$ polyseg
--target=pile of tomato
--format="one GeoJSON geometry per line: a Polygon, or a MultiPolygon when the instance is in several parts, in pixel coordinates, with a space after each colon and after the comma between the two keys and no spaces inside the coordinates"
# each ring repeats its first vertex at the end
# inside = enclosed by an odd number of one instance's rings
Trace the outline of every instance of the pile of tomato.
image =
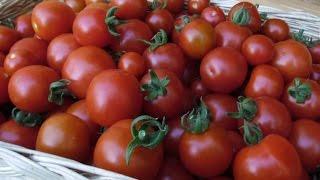
{"type": "Polygon", "coordinates": [[[29,13],[20,16],[10,23],[14,27],[0,26],[0,140],[35,150],[53,154],[140,179],[186,180],[190,179],[283,180],[306,180],[312,177],[318,179],[320,174],[320,78],[320,43],[300,32],[291,32],[287,23],[280,19],[269,18],[259,12],[258,6],[247,2],[238,3],[231,8],[227,15],[219,7],[210,5],[209,0],[189,0],[185,9],[183,0],[111,0],[107,3],[103,0],[48,0],[40,3],[29,13]]]}

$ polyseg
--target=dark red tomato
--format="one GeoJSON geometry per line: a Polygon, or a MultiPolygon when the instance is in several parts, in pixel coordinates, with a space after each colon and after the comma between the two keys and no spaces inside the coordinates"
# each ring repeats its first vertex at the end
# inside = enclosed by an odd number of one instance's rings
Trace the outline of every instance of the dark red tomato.
{"type": "Polygon", "coordinates": [[[116,68],[112,58],[108,53],[101,49],[93,46],[83,46],[71,52],[64,64],[61,72],[62,74],[62,78],[70,80],[71,82],[68,88],[74,95],[81,99],[86,97],[87,90],[92,80],[96,75],[105,70],[112,69],[116,68]]]}
{"type": "Polygon", "coordinates": [[[210,94],[212,95],[205,96],[203,100],[204,100],[205,103],[210,112],[212,125],[215,126],[215,125],[220,126],[226,129],[227,130],[237,130],[238,126],[238,122],[237,120],[232,118],[227,115],[228,112],[235,112],[237,109],[237,100],[233,97],[229,95],[221,94],[210,94]]]}
{"type": "Polygon", "coordinates": [[[119,58],[118,68],[127,72],[135,76],[136,76],[137,79],[140,79],[145,73],[147,69],[146,66],[146,61],[144,57],[139,54],[135,52],[128,52],[121,56],[120,60],[119,58]]]}
{"type": "Polygon", "coordinates": [[[68,6],[72,8],[75,13],[79,13],[82,9],[84,9],[86,5],[85,0],[64,0],[64,1],[68,6]]]}
{"type": "Polygon", "coordinates": [[[223,174],[227,169],[231,163],[233,154],[231,141],[227,137],[227,131],[222,128],[218,127],[212,127],[202,134],[194,134],[187,132],[184,133],[181,139],[179,147],[181,160],[186,169],[190,171],[191,173],[200,177],[207,178],[223,174]]]}
{"type": "Polygon", "coordinates": [[[197,79],[200,79],[199,71],[200,63],[201,62],[197,61],[188,60],[186,66],[185,70],[183,74],[183,83],[188,86],[190,86],[193,81],[197,79]]]}
{"type": "Polygon", "coordinates": [[[184,23],[184,18],[189,18],[190,20],[190,21],[194,19],[195,19],[195,17],[187,15],[188,14],[183,14],[179,16],[178,15],[174,22],[174,29],[172,30],[171,37],[171,41],[174,43],[179,44],[179,40],[182,29],[187,25],[185,21],[184,23]]]}
{"type": "Polygon", "coordinates": [[[280,180],[288,179],[295,180],[299,180],[302,173],[302,168],[300,160],[298,154],[293,146],[284,138],[278,135],[269,135],[262,140],[259,144],[251,146],[244,148],[237,154],[234,162],[233,171],[234,178],[238,180],[252,180],[256,179],[267,180],[267,179],[280,180]]]}
{"type": "Polygon", "coordinates": [[[6,57],[4,53],[0,52],[0,66],[3,67],[4,63],[6,57]]]}
{"type": "Polygon", "coordinates": [[[6,73],[10,76],[11,76],[18,70],[24,67],[32,65],[38,65],[37,58],[30,52],[26,50],[20,49],[19,49],[9,53],[6,57],[5,61],[4,62],[4,66],[3,66],[6,73]]]}
{"type": "MultiPolygon", "coordinates": [[[[165,117],[171,119],[177,117],[184,109],[184,101],[183,96],[185,92],[185,88],[180,80],[173,72],[163,69],[155,69],[154,72],[161,82],[166,78],[170,81],[164,88],[165,88],[166,93],[160,94],[156,97],[152,99],[146,98],[155,92],[149,92],[146,90],[145,94],[144,92],[145,99],[143,107],[144,107],[144,112],[151,116],[160,118],[165,117]]],[[[150,86],[157,82],[151,80],[150,73],[145,74],[140,82],[141,86],[147,84],[150,86]]],[[[161,89],[157,89],[158,92],[161,89]]],[[[158,86],[160,85],[155,85],[158,86]]]]}
{"type": "Polygon", "coordinates": [[[99,134],[100,126],[91,120],[88,113],[86,104],[85,100],[81,100],[71,105],[66,111],[66,113],[68,113],[77,117],[84,122],[88,126],[90,133],[90,139],[91,145],[93,145],[94,146],[99,136],[99,134]]]}
{"type": "Polygon", "coordinates": [[[0,52],[5,53],[7,53],[10,49],[13,44],[20,39],[20,34],[15,30],[9,28],[5,26],[1,26],[0,24],[0,52]]]}
{"type": "Polygon", "coordinates": [[[232,180],[234,179],[226,176],[216,176],[218,177],[213,177],[207,180],[232,180]]]}
{"type": "Polygon", "coordinates": [[[59,113],[47,118],[40,128],[36,143],[36,150],[60,156],[82,162],[86,162],[88,159],[90,151],[90,134],[89,130],[87,126],[83,121],[76,117],[72,115],[65,113],[59,113]]]}
{"type": "Polygon", "coordinates": [[[73,33],[75,38],[78,42],[79,44],[84,45],[92,45],[100,47],[103,47],[110,44],[112,40],[112,37],[108,31],[108,29],[105,23],[106,12],[108,11],[102,8],[94,7],[92,8],[86,8],[78,14],[74,21],[73,26],[73,33]]]}
{"type": "Polygon", "coordinates": [[[11,101],[18,109],[23,110],[29,112],[33,112],[38,113],[45,112],[53,108],[53,104],[48,102],[49,88],[50,84],[55,81],[59,80],[59,75],[52,69],[44,66],[36,65],[28,66],[21,69],[14,73],[10,79],[8,87],[9,96],[11,101]]]}
{"type": "Polygon", "coordinates": [[[179,146],[180,140],[184,132],[184,130],[182,126],[181,125],[181,121],[180,116],[177,118],[175,118],[168,121],[169,130],[164,140],[164,144],[165,152],[168,154],[175,156],[179,156],[179,146]]]}
{"type": "Polygon", "coordinates": [[[2,67],[0,67],[0,105],[2,105],[8,102],[9,102],[8,86],[9,80],[9,76],[7,75],[2,67]]]}
{"type": "Polygon", "coordinates": [[[191,14],[201,14],[202,11],[209,6],[210,2],[209,0],[189,0],[188,3],[188,12],[191,14]]]}
{"type": "Polygon", "coordinates": [[[32,25],[36,35],[42,39],[49,41],[56,37],[57,36],[66,33],[72,32],[72,25],[75,18],[75,13],[69,6],[62,2],[56,1],[44,1],[40,3],[33,9],[32,14],[32,25]]]}
{"type": "Polygon", "coordinates": [[[188,24],[183,28],[179,37],[179,44],[183,50],[186,55],[193,59],[201,60],[209,51],[215,47],[215,43],[216,41],[215,36],[214,29],[209,23],[204,20],[200,19],[195,19],[190,23],[188,24]]]}
{"type": "Polygon", "coordinates": [[[155,9],[148,14],[145,21],[147,21],[146,22],[154,33],[160,32],[158,31],[162,29],[167,33],[171,33],[174,27],[174,19],[171,13],[166,9],[155,9]]]}
{"type": "Polygon", "coordinates": [[[73,51],[80,47],[80,46],[74,37],[73,34],[63,34],[59,36],[58,36],[51,41],[48,47],[47,56],[47,61],[49,66],[59,72],[61,71],[64,64],[69,54],[73,51]]]}
{"type": "Polygon", "coordinates": [[[296,149],[299,155],[303,165],[306,170],[311,173],[315,172],[320,163],[320,125],[319,123],[312,120],[306,119],[302,119],[295,122],[294,121],[292,132],[290,136],[290,141],[296,149]]]}
{"type": "Polygon", "coordinates": [[[74,103],[74,99],[70,97],[66,98],[64,98],[63,104],[59,106],[55,106],[54,109],[47,113],[46,114],[44,117],[47,118],[55,114],[60,113],[67,111],[68,108],[74,103]]]}
{"type": "Polygon", "coordinates": [[[233,152],[235,156],[240,150],[246,146],[246,145],[243,138],[238,132],[234,131],[228,131],[227,134],[227,136],[232,143],[233,145],[233,152]]]}
{"type": "Polygon", "coordinates": [[[245,40],[242,46],[242,53],[247,59],[249,63],[250,64],[254,66],[256,65],[265,64],[271,61],[274,56],[275,52],[274,45],[273,41],[266,36],[262,35],[255,35],[251,36],[245,40]]]}
{"type": "Polygon", "coordinates": [[[302,174],[300,179],[303,180],[310,180],[310,179],[309,175],[305,169],[303,169],[302,172],[302,174]]]}
{"type": "Polygon", "coordinates": [[[283,41],[289,39],[290,30],[289,26],[284,20],[278,19],[268,19],[264,24],[262,28],[262,30],[263,34],[264,34],[270,38],[275,42],[278,42],[283,41]]]}
{"type": "Polygon", "coordinates": [[[245,88],[245,96],[253,98],[255,98],[263,96],[267,96],[272,97],[278,99],[282,96],[285,84],[282,75],[279,71],[279,70],[272,66],[268,65],[260,65],[255,67],[251,73],[251,75],[250,79],[245,88]]]}
{"type": "Polygon", "coordinates": [[[198,99],[194,97],[190,88],[185,88],[184,97],[185,97],[184,100],[184,106],[183,110],[184,108],[183,112],[190,112],[192,109],[196,104],[198,99]]]}
{"type": "Polygon", "coordinates": [[[170,11],[171,13],[176,14],[181,13],[179,12],[183,11],[184,5],[184,0],[159,0],[160,3],[162,3],[166,2],[167,6],[166,5],[166,9],[170,11]]]}
{"type": "Polygon", "coordinates": [[[15,30],[20,33],[20,36],[24,38],[29,37],[33,37],[35,33],[32,26],[31,19],[31,13],[27,13],[29,14],[20,15],[15,21],[15,30]]]}
{"type": "Polygon", "coordinates": [[[247,75],[248,67],[246,60],[241,53],[234,49],[230,48],[223,47],[221,48],[217,48],[208,53],[203,59],[200,66],[200,71],[201,79],[207,88],[215,92],[222,93],[228,93],[232,92],[238,88],[242,85],[247,75]]]}
{"type": "Polygon", "coordinates": [[[252,33],[248,28],[239,26],[231,22],[227,21],[219,23],[215,28],[216,38],[216,43],[218,47],[230,47],[239,50],[241,50],[243,42],[249,37],[252,33]]]}
{"type": "Polygon", "coordinates": [[[310,48],[309,49],[309,50],[312,56],[313,62],[315,64],[320,64],[320,43],[315,46],[310,48]]]}
{"type": "Polygon", "coordinates": [[[97,75],[92,81],[88,89],[87,94],[86,101],[89,115],[92,120],[97,123],[103,126],[108,127],[120,120],[127,118],[133,118],[140,114],[142,110],[143,101],[143,97],[140,91],[139,83],[137,79],[132,75],[124,71],[120,70],[106,70],[97,75]]]}
{"type": "Polygon", "coordinates": [[[214,27],[218,24],[226,20],[226,19],[225,15],[222,9],[217,6],[209,6],[203,10],[201,14],[201,18],[202,18],[208,22],[214,27]]]}
{"type": "Polygon", "coordinates": [[[310,79],[316,81],[320,84],[320,65],[318,64],[313,64],[312,67],[312,72],[310,76],[310,79]]]}
{"type": "Polygon", "coordinates": [[[153,51],[150,51],[150,49],[146,49],[143,55],[145,57],[146,61],[147,69],[166,69],[170,71],[175,73],[179,78],[182,78],[186,65],[186,60],[183,53],[182,49],[177,45],[173,43],[169,43],[159,47],[153,51]]]}
{"type": "Polygon", "coordinates": [[[3,123],[7,121],[6,117],[3,115],[4,114],[0,112],[0,125],[3,123]]]}
{"type": "Polygon", "coordinates": [[[128,166],[126,163],[125,156],[127,147],[132,139],[132,134],[131,136],[130,130],[132,119],[118,121],[118,122],[113,125],[106,131],[102,134],[97,143],[95,148],[94,155],[94,165],[98,167],[140,179],[154,179],[156,176],[161,166],[163,159],[163,145],[161,144],[153,149],[141,147],[136,148],[133,153],[130,162],[128,166]]]}
{"type": "Polygon", "coordinates": [[[13,120],[9,120],[9,121],[3,123],[0,127],[0,141],[2,141],[13,144],[25,147],[31,149],[35,149],[35,147],[37,136],[39,129],[40,128],[35,128],[25,127],[19,124],[13,120]]]}
{"type": "Polygon", "coordinates": [[[178,159],[171,157],[166,157],[162,166],[160,169],[156,179],[159,180],[192,180],[194,179],[190,173],[186,170],[178,159]]]}
{"type": "Polygon", "coordinates": [[[144,19],[144,18],[146,15],[148,8],[148,4],[147,0],[110,0],[110,2],[112,6],[117,6],[118,8],[118,12],[117,10],[116,16],[121,19],[127,19],[125,20],[134,19],[144,19]]]}
{"type": "Polygon", "coordinates": [[[307,47],[300,43],[296,41],[292,40],[286,40],[288,41],[283,41],[276,44],[275,47],[275,57],[273,58],[272,65],[279,69],[282,74],[284,77],[286,82],[289,82],[298,77],[304,78],[308,78],[309,77],[312,70],[312,58],[307,47]]]}
{"type": "Polygon", "coordinates": [[[112,6],[111,7],[110,3],[106,3],[105,0],[97,0],[100,1],[104,1],[102,2],[96,2],[88,4],[85,8],[85,9],[90,8],[100,8],[104,10],[106,10],[106,13],[112,6]]]}
{"type": "Polygon", "coordinates": [[[197,98],[203,97],[210,93],[210,92],[205,86],[202,82],[201,80],[197,79],[198,80],[194,80],[191,85],[191,88],[193,96],[195,96],[197,98]]]}

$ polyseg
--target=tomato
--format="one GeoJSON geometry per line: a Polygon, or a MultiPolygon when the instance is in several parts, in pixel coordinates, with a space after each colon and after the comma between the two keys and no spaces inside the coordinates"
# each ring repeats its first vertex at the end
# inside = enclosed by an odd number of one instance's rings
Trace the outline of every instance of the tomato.
{"type": "Polygon", "coordinates": [[[54,109],[47,113],[44,117],[47,118],[55,114],[60,113],[67,111],[68,108],[74,103],[74,99],[70,97],[66,98],[64,98],[63,104],[58,106],[54,107],[54,109]]]}
{"type": "Polygon", "coordinates": [[[210,2],[209,0],[189,0],[188,3],[188,12],[191,14],[201,14],[202,11],[209,6],[210,2]]]}
{"type": "Polygon", "coordinates": [[[238,132],[234,131],[227,131],[227,135],[229,139],[232,143],[233,147],[233,152],[235,156],[240,150],[246,146],[245,142],[244,142],[243,138],[238,132]]]}
{"type": "Polygon", "coordinates": [[[278,42],[283,41],[289,39],[290,31],[289,25],[283,20],[279,19],[268,19],[264,24],[262,28],[262,30],[263,34],[264,34],[270,38],[275,42],[278,42]]]}
{"type": "Polygon", "coordinates": [[[179,146],[180,140],[184,132],[184,130],[182,126],[181,127],[181,122],[180,115],[179,117],[172,119],[171,118],[168,122],[169,130],[164,140],[164,145],[165,151],[166,153],[171,155],[178,156],[179,154],[179,146]]]}
{"type": "Polygon", "coordinates": [[[320,117],[320,112],[318,107],[320,107],[320,85],[316,82],[311,80],[303,79],[296,79],[290,83],[287,87],[285,91],[282,99],[283,103],[287,106],[291,113],[295,118],[305,118],[316,119],[320,117]]]}
{"type": "Polygon", "coordinates": [[[174,29],[172,30],[171,37],[171,41],[174,43],[179,44],[179,40],[182,29],[189,23],[194,19],[195,19],[195,17],[187,15],[188,14],[183,14],[179,16],[178,15],[174,22],[174,29]]]}
{"type": "Polygon", "coordinates": [[[201,82],[203,81],[196,79],[198,80],[194,80],[191,85],[191,89],[194,97],[195,96],[197,98],[199,98],[205,96],[211,92],[205,87],[205,85],[201,82]]]}
{"type": "Polygon", "coordinates": [[[3,67],[4,63],[6,57],[4,53],[0,52],[0,66],[3,67]]]}
{"type": "Polygon", "coordinates": [[[0,52],[5,53],[7,53],[10,49],[13,44],[20,39],[20,34],[15,30],[9,28],[5,26],[1,26],[0,24],[0,52]]]}
{"type": "Polygon", "coordinates": [[[279,70],[272,66],[268,65],[260,65],[255,67],[251,73],[251,75],[250,79],[245,88],[245,90],[244,94],[248,97],[257,98],[257,97],[266,96],[272,97],[278,99],[282,96],[284,88],[284,80],[281,73],[280,74],[279,70]]]}
{"type": "Polygon", "coordinates": [[[192,82],[197,79],[200,79],[199,71],[200,63],[199,61],[194,61],[188,60],[186,66],[185,71],[184,69],[183,77],[182,79],[184,84],[188,86],[191,85],[192,82]]]}
{"type": "Polygon", "coordinates": [[[0,105],[2,105],[8,102],[9,102],[8,87],[9,80],[9,76],[7,75],[2,67],[0,67],[0,105]]]}
{"type": "Polygon", "coordinates": [[[72,115],[65,113],[59,113],[47,118],[40,128],[38,136],[36,142],[36,150],[72,159],[77,161],[84,162],[88,160],[90,149],[90,135],[89,130],[85,123],[78,118],[72,115]]]}
{"type": "Polygon", "coordinates": [[[25,14],[18,16],[16,20],[15,21],[15,30],[20,33],[20,36],[24,38],[29,37],[33,37],[35,33],[32,26],[31,19],[31,13],[27,13],[29,14],[25,14]]]}
{"type": "Polygon", "coordinates": [[[280,70],[280,71],[284,77],[286,82],[289,82],[298,77],[304,78],[308,78],[309,77],[312,70],[312,58],[307,48],[302,44],[296,41],[292,40],[286,40],[288,41],[283,41],[276,44],[275,47],[275,57],[273,58],[272,65],[280,70]]]}
{"type": "Polygon", "coordinates": [[[4,114],[0,112],[0,127],[1,125],[1,124],[7,121],[6,117],[3,115],[4,114]]]}
{"type": "Polygon", "coordinates": [[[208,180],[231,180],[234,179],[226,176],[218,176],[216,177],[211,178],[208,180]]]}
{"type": "Polygon", "coordinates": [[[142,109],[143,101],[143,97],[140,91],[139,84],[138,80],[132,75],[121,70],[106,70],[95,76],[91,82],[89,87],[87,93],[86,101],[89,115],[92,120],[97,123],[103,126],[108,127],[120,120],[127,118],[131,118],[135,117],[141,113],[142,109]]]}
{"type": "Polygon", "coordinates": [[[42,39],[49,41],[56,37],[56,36],[60,35],[64,33],[68,33],[72,31],[72,25],[75,18],[75,14],[74,12],[69,6],[62,2],[56,1],[45,1],[40,3],[33,9],[32,14],[32,25],[36,35],[42,39]]]}
{"type": "Polygon", "coordinates": [[[118,8],[116,15],[119,19],[127,19],[125,20],[132,19],[143,19],[146,15],[147,10],[148,8],[148,4],[147,0],[133,0],[135,1],[129,0],[110,0],[111,5],[113,6],[117,6],[118,8]]]}
{"type": "Polygon", "coordinates": [[[105,0],[97,0],[99,1],[103,1],[101,2],[96,2],[88,4],[85,8],[85,9],[90,8],[100,8],[104,10],[106,10],[106,13],[111,7],[110,3],[106,3],[105,0]]]}
{"type": "Polygon", "coordinates": [[[214,27],[220,23],[226,20],[225,14],[224,13],[222,9],[217,6],[209,6],[203,10],[201,14],[201,18],[202,18],[208,22],[214,27]]]}
{"type": "Polygon", "coordinates": [[[309,48],[309,50],[312,56],[313,62],[315,64],[320,64],[320,43],[318,44],[313,47],[309,48]]]}
{"type": "Polygon", "coordinates": [[[35,148],[36,140],[39,128],[27,127],[24,126],[19,124],[13,120],[12,119],[0,125],[0,140],[9,143],[25,147],[26,148],[33,149],[35,148]]]}
{"type": "Polygon", "coordinates": [[[241,49],[243,43],[252,33],[248,28],[239,26],[228,21],[227,21],[219,23],[215,28],[216,38],[216,43],[218,47],[230,47],[238,50],[242,50],[241,49]]]}
{"type": "Polygon", "coordinates": [[[312,72],[310,76],[310,79],[316,81],[320,84],[320,65],[316,64],[313,64],[312,67],[312,72]]]}
{"type": "Polygon", "coordinates": [[[181,95],[184,95],[185,91],[182,83],[178,77],[172,72],[164,69],[157,69],[144,75],[140,83],[143,93],[144,91],[145,100],[143,106],[144,112],[151,116],[160,118],[165,117],[170,119],[176,117],[182,113],[184,106],[184,100],[181,95]]]}
{"type": "Polygon", "coordinates": [[[87,6],[91,4],[102,3],[106,2],[104,1],[106,0],[85,0],[85,2],[87,6]]]}
{"type": "Polygon", "coordinates": [[[201,60],[209,51],[215,47],[215,36],[214,29],[209,23],[204,20],[200,19],[196,19],[191,22],[184,27],[181,32],[179,39],[179,44],[183,50],[186,55],[193,59],[201,60]]]}
{"type": "Polygon", "coordinates": [[[171,157],[167,157],[164,161],[164,162],[157,176],[157,180],[192,180],[194,179],[187,170],[186,170],[178,159],[171,157]]]}
{"type": "Polygon", "coordinates": [[[4,66],[3,66],[6,73],[10,76],[11,76],[18,70],[24,67],[32,65],[39,65],[38,61],[37,63],[37,58],[31,53],[28,51],[21,49],[19,49],[9,53],[6,57],[5,61],[4,62],[4,66]]]}
{"type": "Polygon", "coordinates": [[[48,101],[49,89],[50,84],[55,81],[59,79],[59,75],[52,69],[44,66],[36,65],[28,66],[21,69],[14,73],[10,79],[8,87],[9,96],[12,103],[18,108],[25,111],[38,113],[45,112],[53,108],[53,104],[48,101]]]}
{"type": "Polygon", "coordinates": [[[278,135],[269,135],[262,140],[259,144],[251,146],[244,148],[237,154],[234,162],[233,171],[234,178],[237,180],[251,180],[255,179],[268,180],[266,179],[281,180],[286,179],[299,180],[302,172],[302,169],[299,157],[296,151],[292,145],[284,138],[278,135]]]}
{"type": "Polygon", "coordinates": [[[127,72],[135,76],[139,79],[145,74],[147,68],[146,67],[146,61],[144,57],[139,54],[135,52],[128,52],[121,56],[121,57],[118,64],[118,68],[127,72]]]}
{"type": "Polygon", "coordinates": [[[161,3],[162,3],[166,2],[167,6],[166,5],[166,9],[170,11],[171,13],[176,14],[181,13],[179,12],[183,11],[184,5],[184,0],[157,0],[161,3]]]}
{"type": "Polygon", "coordinates": [[[83,9],[84,9],[86,5],[85,0],[64,0],[64,1],[68,6],[72,8],[74,12],[78,13],[83,9]]]}
{"type": "Polygon", "coordinates": [[[165,9],[157,8],[149,13],[146,18],[146,22],[154,33],[156,33],[160,30],[162,29],[167,33],[171,33],[174,27],[174,19],[172,15],[169,11],[165,9]]]}
{"type": "Polygon", "coordinates": [[[238,51],[231,48],[227,48],[223,47],[224,48],[217,48],[208,53],[203,59],[200,66],[200,71],[201,79],[205,86],[212,91],[220,93],[229,93],[235,90],[241,86],[245,79],[247,74],[248,68],[247,62],[243,56],[238,51]]]}

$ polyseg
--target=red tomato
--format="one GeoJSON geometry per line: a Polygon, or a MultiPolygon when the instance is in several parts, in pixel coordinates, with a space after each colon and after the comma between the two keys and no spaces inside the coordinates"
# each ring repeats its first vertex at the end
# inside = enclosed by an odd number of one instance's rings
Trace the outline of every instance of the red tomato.
{"type": "Polygon", "coordinates": [[[86,6],[85,9],[90,8],[100,8],[104,10],[106,10],[106,12],[112,7],[110,3],[106,3],[105,0],[95,0],[98,2],[91,3],[86,6]],[[102,2],[99,2],[100,1],[102,2]]]}
{"type": "Polygon", "coordinates": [[[184,5],[184,0],[157,0],[161,3],[162,3],[166,2],[167,6],[166,5],[166,9],[170,11],[171,13],[176,14],[181,13],[179,12],[183,11],[184,5]]]}
{"type": "Polygon", "coordinates": [[[284,80],[281,73],[280,74],[279,70],[272,66],[268,65],[259,65],[254,68],[251,74],[251,75],[250,79],[245,88],[245,96],[255,98],[263,96],[267,96],[272,97],[278,99],[282,96],[284,88],[284,80]]]}
{"type": "Polygon", "coordinates": [[[91,4],[99,3],[103,3],[106,1],[104,0],[85,0],[85,2],[87,6],[91,4]]]}
{"type": "Polygon", "coordinates": [[[3,67],[6,56],[5,57],[4,53],[0,52],[0,66],[3,67]]]}
{"type": "Polygon", "coordinates": [[[196,79],[198,80],[194,80],[191,85],[191,88],[193,96],[196,96],[194,97],[199,98],[205,96],[211,92],[205,87],[205,85],[201,82],[203,81],[196,79]]]}
{"type": "Polygon", "coordinates": [[[188,86],[192,84],[191,83],[195,80],[200,79],[199,71],[200,63],[199,61],[193,61],[189,60],[186,65],[185,72],[184,70],[183,77],[183,83],[188,86]]]}
{"type": "Polygon", "coordinates": [[[182,29],[189,23],[192,22],[190,21],[196,18],[194,16],[190,16],[186,14],[183,14],[179,16],[178,15],[174,22],[174,29],[172,31],[171,35],[171,39],[173,43],[179,44],[179,40],[182,29]]]}
{"type": "Polygon", "coordinates": [[[58,36],[51,41],[48,47],[47,58],[48,65],[52,68],[59,72],[62,70],[63,65],[65,62],[69,54],[76,49],[80,47],[80,46],[73,36],[73,34],[63,34],[59,36],[58,36]]]}
{"type": "Polygon", "coordinates": [[[320,43],[318,44],[313,47],[309,48],[309,50],[312,56],[313,62],[315,64],[320,64],[320,43]]]}
{"type": "Polygon", "coordinates": [[[72,31],[72,25],[75,18],[75,14],[74,12],[69,6],[62,2],[56,1],[44,1],[40,3],[33,9],[32,14],[32,25],[36,35],[42,39],[49,41],[56,37],[56,36],[60,35],[64,33],[68,33],[72,31]]]}
{"type": "Polygon", "coordinates": [[[74,12],[78,13],[83,9],[84,9],[86,5],[85,0],[64,0],[64,1],[68,6],[72,8],[74,12]]]}
{"type": "Polygon", "coordinates": [[[135,76],[139,79],[145,74],[147,68],[146,67],[146,61],[144,57],[139,54],[135,52],[128,52],[121,56],[120,60],[119,58],[118,68],[127,72],[135,76]]]}
{"type": "Polygon", "coordinates": [[[37,58],[29,51],[21,49],[19,49],[14,51],[13,51],[8,54],[5,59],[4,64],[3,66],[6,73],[10,76],[12,76],[15,72],[24,67],[32,65],[38,65],[41,63],[37,62],[37,58]]]}
{"type": "Polygon", "coordinates": [[[244,148],[237,154],[234,162],[233,171],[234,178],[237,180],[252,180],[256,179],[265,180],[269,179],[278,180],[290,179],[293,180],[300,180],[302,169],[299,157],[296,151],[292,145],[284,138],[280,136],[276,135],[270,135],[265,138],[258,144],[244,148]]]}
{"type": "Polygon", "coordinates": [[[245,58],[238,51],[231,48],[216,48],[207,54],[203,59],[201,63],[200,70],[201,79],[205,86],[212,91],[220,93],[229,93],[235,90],[241,86],[245,79],[248,71],[248,66],[245,58]]]}
{"type": "Polygon", "coordinates": [[[117,6],[118,8],[116,15],[119,19],[127,19],[125,20],[132,19],[143,19],[146,15],[146,13],[148,9],[148,4],[147,0],[133,0],[135,1],[129,0],[110,0],[111,5],[113,6],[117,6]]]}
{"type": "Polygon", "coordinates": [[[74,99],[73,99],[69,97],[70,98],[64,98],[63,104],[59,106],[57,106],[52,110],[45,115],[45,118],[47,118],[55,114],[64,112],[74,103],[74,99]]]}
{"type": "Polygon", "coordinates": [[[31,19],[31,13],[27,13],[29,14],[20,15],[15,21],[15,30],[20,33],[20,36],[24,38],[29,37],[33,37],[35,33],[32,26],[31,19]]]}
{"type": "Polygon", "coordinates": [[[0,67],[0,105],[2,105],[8,102],[9,102],[8,86],[9,80],[9,76],[7,75],[2,67],[0,67]]]}
{"type": "Polygon", "coordinates": [[[1,124],[7,121],[6,117],[3,115],[4,114],[0,112],[0,127],[1,125],[1,124]]]}
{"type": "Polygon", "coordinates": [[[192,180],[194,179],[190,174],[183,166],[180,161],[175,158],[171,157],[167,157],[164,161],[164,162],[157,176],[157,180],[192,180]]]}
{"type": "Polygon", "coordinates": [[[245,40],[252,34],[250,30],[248,28],[239,26],[228,21],[227,21],[219,23],[215,28],[216,38],[216,43],[218,47],[230,47],[239,50],[241,50],[242,45],[245,40]]]}
{"type": "Polygon", "coordinates": [[[188,12],[191,14],[201,14],[202,11],[209,6],[210,2],[209,0],[189,0],[188,3],[188,12]]]}
{"type": "Polygon", "coordinates": [[[208,180],[232,180],[234,179],[226,176],[218,176],[216,177],[211,178],[208,180]]]}
{"type": "Polygon", "coordinates": [[[214,29],[209,23],[204,20],[200,19],[196,19],[191,22],[185,26],[182,30],[180,35],[179,36],[179,44],[183,50],[186,55],[193,59],[201,60],[209,51],[215,47],[215,36],[214,29]]]}
{"type": "Polygon", "coordinates": [[[146,22],[154,33],[156,33],[160,30],[162,29],[167,33],[171,33],[174,27],[174,19],[172,15],[168,10],[164,9],[155,9],[147,15],[145,22],[146,20],[146,22]]]}
{"type": "Polygon", "coordinates": [[[268,19],[264,24],[262,28],[262,30],[263,34],[264,34],[270,38],[275,42],[278,42],[283,41],[289,39],[290,30],[289,26],[284,20],[278,19],[268,19]]]}
{"type": "Polygon", "coordinates": [[[9,121],[3,123],[0,127],[0,140],[9,143],[14,144],[25,147],[26,148],[33,149],[35,148],[36,140],[39,129],[40,128],[30,127],[23,127],[25,126],[19,124],[13,120],[9,120],[9,121]]]}
{"type": "Polygon", "coordinates": [[[59,80],[59,75],[52,69],[44,66],[36,65],[28,66],[21,69],[14,73],[11,78],[9,82],[8,88],[9,96],[11,101],[18,109],[23,110],[29,112],[33,112],[38,113],[45,112],[53,108],[53,104],[48,101],[49,89],[50,84],[55,81],[59,80]]]}
{"type": "Polygon", "coordinates": [[[15,30],[9,28],[5,26],[1,26],[0,24],[0,52],[5,53],[7,53],[13,44],[20,39],[20,34],[15,30]]]}
{"type": "Polygon", "coordinates": [[[310,79],[316,81],[320,84],[320,65],[318,64],[313,64],[312,68],[312,72],[310,76],[310,79]]]}
{"type": "Polygon", "coordinates": [[[97,75],[91,82],[87,92],[87,96],[86,101],[89,115],[92,120],[97,123],[103,126],[108,127],[120,120],[127,118],[132,118],[138,116],[142,110],[143,97],[140,91],[139,84],[138,80],[132,75],[121,70],[106,70],[97,75]]]}
{"type": "Polygon", "coordinates": [[[64,64],[62,70],[62,79],[66,79],[71,81],[70,85],[68,85],[68,89],[76,96],[81,99],[86,97],[87,90],[92,80],[96,75],[105,70],[112,69],[116,67],[111,56],[108,53],[101,49],[93,46],[83,46],[71,52],[64,64]]]}
{"type": "Polygon", "coordinates": [[[226,20],[225,14],[224,13],[222,9],[217,6],[209,6],[203,10],[201,14],[201,18],[202,18],[208,22],[214,27],[220,23],[226,20]]]}
{"type": "Polygon", "coordinates": [[[182,126],[181,125],[181,121],[180,116],[177,118],[175,118],[168,121],[169,130],[164,140],[164,145],[165,151],[166,153],[171,155],[178,156],[179,154],[179,146],[180,140],[184,132],[184,130],[182,126]]]}
{"type": "Polygon", "coordinates": [[[246,145],[243,138],[238,132],[234,131],[228,131],[227,134],[228,137],[231,142],[232,142],[233,146],[233,152],[235,156],[240,150],[246,146],[246,145]]]}

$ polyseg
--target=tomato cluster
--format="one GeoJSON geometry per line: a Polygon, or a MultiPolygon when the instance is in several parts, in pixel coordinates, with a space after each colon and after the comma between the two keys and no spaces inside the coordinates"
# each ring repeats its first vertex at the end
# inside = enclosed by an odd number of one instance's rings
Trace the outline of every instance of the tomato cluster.
{"type": "Polygon", "coordinates": [[[183,0],[155,0],[151,3],[146,0],[101,0],[47,0],[38,4],[31,13],[17,17],[12,28],[0,26],[0,140],[68,158],[140,179],[168,179],[177,180],[186,179],[287,180],[303,180],[320,176],[320,66],[320,43],[304,35],[302,31],[291,34],[288,24],[280,19],[269,19],[259,14],[258,7],[248,2],[241,2],[233,6],[227,15],[219,7],[211,5],[209,0],[189,0],[186,12],[183,0]]]}

